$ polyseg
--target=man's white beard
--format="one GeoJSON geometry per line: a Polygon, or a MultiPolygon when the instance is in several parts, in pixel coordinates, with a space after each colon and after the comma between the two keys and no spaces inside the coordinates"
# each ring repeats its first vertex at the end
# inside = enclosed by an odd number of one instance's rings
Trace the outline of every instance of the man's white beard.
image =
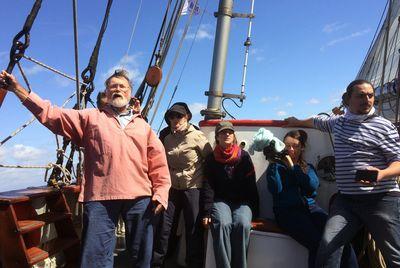
{"type": "Polygon", "coordinates": [[[112,98],[112,100],[109,100],[108,103],[113,106],[113,107],[118,108],[126,107],[128,105],[129,101],[129,100],[122,96],[120,96],[118,97],[112,98]]]}

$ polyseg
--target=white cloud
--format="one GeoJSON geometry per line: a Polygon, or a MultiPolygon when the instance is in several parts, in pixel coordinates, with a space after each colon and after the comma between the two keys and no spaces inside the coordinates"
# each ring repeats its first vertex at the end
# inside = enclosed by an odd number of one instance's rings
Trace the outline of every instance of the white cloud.
{"type": "Polygon", "coordinates": [[[293,105],[293,103],[291,102],[287,102],[286,105],[286,107],[292,107],[293,105]]]}
{"type": "Polygon", "coordinates": [[[265,57],[263,55],[264,51],[263,49],[255,48],[250,48],[249,53],[250,56],[254,56],[256,61],[259,62],[264,61],[265,59],[265,57]]]}
{"type": "Polygon", "coordinates": [[[278,111],[277,110],[277,115],[283,117],[281,116],[286,116],[287,114],[287,112],[282,110],[278,111]]]}
{"type": "Polygon", "coordinates": [[[24,73],[27,75],[34,75],[43,71],[44,71],[44,68],[38,65],[34,65],[34,66],[27,68],[23,68],[24,73]]]}
{"type": "MultiPolygon", "coordinates": [[[[195,31],[188,30],[190,31],[186,34],[185,39],[194,39],[196,35],[196,40],[202,40],[204,39],[209,40],[213,40],[214,38],[213,27],[209,24],[201,24],[197,33],[197,37],[195,31]]],[[[181,35],[183,32],[181,29],[180,31],[181,35]]]]}
{"type": "Polygon", "coordinates": [[[71,87],[72,85],[76,85],[74,84],[76,83],[71,80],[64,77],[56,76],[54,79],[58,86],[61,87],[71,87]]]}
{"type": "Polygon", "coordinates": [[[321,51],[324,51],[326,47],[330,47],[334,46],[339,43],[351,40],[358,37],[362,36],[370,32],[370,29],[366,29],[364,30],[352,33],[346,36],[345,36],[332,40],[325,45],[320,48],[321,51]]]}
{"type": "Polygon", "coordinates": [[[250,48],[249,53],[251,55],[258,55],[263,53],[264,51],[263,49],[255,48],[250,48]]]}
{"type": "Polygon", "coordinates": [[[126,70],[129,74],[130,79],[136,84],[141,82],[136,82],[142,80],[144,76],[140,71],[139,68],[139,64],[138,59],[141,55],[143,53],[137,53],[133,55],[126,55],[121,58],[115,65],[108,69],[108,70],[104,75],[103,73],[103,78],[104,80],[108,78],[111,75],[118,69],[122,69],[126,70]]]}
{"type": "MultiPolygon", "coordinates": [[[[28,146],[23,144],[17,144],[8,147],[4,146],[0,147],[0,163],[6,165],[12,165],[31,166],[29,165],[44,167],[50,162],[54,163],[56,159],[56,154],[54,148],[40,148],[32,146],[28,146]]],[[[45,168],[37,168],[33,169],[25,168],[0,168],[0,192],[16,189],[22,189],[27,187],[45,185],[44,178],[45,172],[45,168]]]]}
{"type": "Polygon", "coordinates": [[[198,102],[194,103],[188,105],[189,109],[193,115],[198,114],[200,114],[200,111],[206,109],[206,104],[202,103],[196,103],[198,102]]]}
{"type": "Polygon", "coordinates": [[[321,102],[319,100],[315,98],[311,98],[307,103],[308,104],[313,104],[311,105],[318,104],[321,102]]]}
{"type": "Polygon", "coordinates": [[[328,24],[323,27],[322,32],[327,33],[331,33],[337,31],[346,27],[347,27],[347,24],[343,23],[335,22],[334,23],[328,24]]]}
{"type": "Polygon", "coordinates": [[[195,102],[195,103],[188,104],[189,110],[190,110],[192,114],[192,118],[191,122],[196,125],[198,125],[198,122],[203,119],[200,113],[200,111],[206,109],[206,104],[202,103],[195,102]]]}
{"type": "Polygon", "coordinates": [[[2,161],[7,158],[5,158],[6,156],[6,149],[4,147],[0,147],[0,161],[2,161]]]}
{"type": "Polygon", "coordinates": [[[276,96],[272,97],[262,97],[260,100],[261,103],[276,102],[280,100],[280,97],[279,96],[276,96]]]}
{"type": "Polygon", "coordinates": [[[257,62],[260,62],[265,60],[265,57],[261,56],[257,56],[256,59],[257,62]]]}
{"type": "Polygon", "coordinates": [[[16,144],[10,149],[8,153],[16,160],[19,161],[31,161],[39,159],[46,154],[46,151],[30,146],[25,145],[21,144],[16,144]]]}

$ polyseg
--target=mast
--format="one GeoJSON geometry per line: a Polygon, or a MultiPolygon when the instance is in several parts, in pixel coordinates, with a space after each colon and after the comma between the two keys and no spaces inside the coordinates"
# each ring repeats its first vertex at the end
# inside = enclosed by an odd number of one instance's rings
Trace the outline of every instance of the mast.
{"type": "Polygon", "coordinates": [[[221,110],[221,105],[226,67],[227,50],[232,16],[233,0],[220,0],[218,11],[215,15],[217,16],[217,25],[214,46],[212,69],[211,74],[209,90],[206,94],[208,96],[208,102],[207,109],[201,111],[201,114],[205,116],[205,120],[212,119],[220,119],[225,115],[221,110]]]}

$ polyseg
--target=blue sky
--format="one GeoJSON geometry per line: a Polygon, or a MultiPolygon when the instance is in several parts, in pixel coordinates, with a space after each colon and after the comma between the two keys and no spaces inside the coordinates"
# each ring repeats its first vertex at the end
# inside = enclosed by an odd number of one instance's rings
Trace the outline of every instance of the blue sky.
{"type": "MultiPolygon", "coordinates": [[[[254,20],[246,89],[247,98],[241,110],[227,102],[228,110],[239,119],[281,119],[291,115],[305,117],[329,110],[339,103],[340,96],[347,84],[356,76],[370,44],[386,2],[373,0],[277,1],[256,0],[254,20]]],[[[139,1],[120,0],[114,2],[99,58],[96,80],[96,92],[103,89],[103,82],[107,74],[122,64],[130,71],[136,88],[144,74],[157,36],[167,0],[150,0],[144,1],[131,48],[127,57],[126,52],[139,1]]],[[[196,28],[200,22],[200,29],[174,101],[186,101],[194,114],[194,123],[200,120],[199,111],[208,103],[204,94],[209,85],[216,20],[213,15],[217,8],[217,1],[209,0],[203,20],[198,16],[194,17],[174,72],[171,77],[159,114],[154,121],[153,128],[157,129],[172,92],[176,84],[196,28]]],[[[43,1],[42,8],[31,31],[31,44],[25,54],[74,76],[72,17],[72,4],[70,0],[43,1]]],[[[0,148],[0,164],[44,165],[55,160],[55,137],[46,129],[36,122],[0,148]]],[[[100,27],[107,0],[92,1],[82,0],[78,2],[80,71],[86,67],[100,27]]],[[[28,76],[32,89],[41,96],[60,106],[75,89],[73,83],[25,60],[21,60],[22,65],[28,76]]],[[[0,29],[0,68],[5,69],[8,63],[8,55],[12,38],[21,29],[34,1],[16,0],[3,2],[0,14],[2,25],[0,29]]],[[[244,51],[243,43],[247,33],[247,20],[235,19],[232,23],[225,87],[228,93],[239,93],[240,89],[244,51]]],[[[14,96],[9,93],[0,109],[0,141],[31,117],[14,96]]],[[[0,169],[0,191],[43,184],[44,170],[33,170],[0,169]]],[[[164,70],[165,77],[176,51],[176,47],[188,17],[181,18],[164,70]]],[[[250,1],[235,1],[234,11],[245,13],[250,10],[250,1]]],[[[201,10],[205,8],[207,0],[199,0],[201,10]]]]}

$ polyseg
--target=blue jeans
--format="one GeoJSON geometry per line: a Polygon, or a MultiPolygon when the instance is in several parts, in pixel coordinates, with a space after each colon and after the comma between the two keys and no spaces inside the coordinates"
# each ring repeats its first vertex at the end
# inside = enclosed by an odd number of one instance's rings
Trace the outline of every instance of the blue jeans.
{"type": "MultiPolygon", "coordinates": [[[[308,263],[308,268],[314,268],[318,249],[328,216],[326,212],[317,205],[312,205],[309,207],[285,208],[274,208],[275,217],[279,226],[293,238],[302,245],[307,248],[309,252],[308,263]]],[[[358,267],[356,256],[353,249],[350,245],[346,245],[344,253],[341,262],[341,267],[346,268],[354,268],[358,267]]]]}
{"type": "Polygon", "coordinates": [[[339,194],[333,202],[330,213],[317,255],[317,267],[339,267],[339,262],[343,249],[343,245],[350,242],[359,229],[364,225],[371,234],[382,254],[388,268],[395,267],[400,267],[400,197],[392,193],[382,193],[384,194],[356,195],[345,195],[339,194]]]}
{"type": "Polygon", "coordinates": [[[249,241],[251,227],[252,211],[248,205],[238,204],[222,201],[216,201],[213,205],[211,215],[211,230],[213,238],[213,242],[216,264],[217,268],[225,268],[234,267],[247,268],[247,258],[246,258],[249,241]]]}
{"type": "Polygon", "coordinates": [[[135,267],[150,267],[153,242],[153,228],[154,214],[152,210],[152,204],[149,197],[145,197],[132,200],[113,200],[84,202],[83,221],[81,268],[101,267],[108,268],[113,268],[113,253],[116,242],[115,231],[119,216],[121,215],[125,222],[127,247],[134,263],[135,267]]]}
{"type": "Polygon", "coordinates": [[[321,238],[327,218],[327,213],[317,206],[315,205],[309,209],[305,207],[287,208],[274,208],[274,212],[276,220],[280,227],[294,239],[302,245],[307,248],[309,252],[308,265],[309,268],[315,267],[315,260],[321,238]]]}

